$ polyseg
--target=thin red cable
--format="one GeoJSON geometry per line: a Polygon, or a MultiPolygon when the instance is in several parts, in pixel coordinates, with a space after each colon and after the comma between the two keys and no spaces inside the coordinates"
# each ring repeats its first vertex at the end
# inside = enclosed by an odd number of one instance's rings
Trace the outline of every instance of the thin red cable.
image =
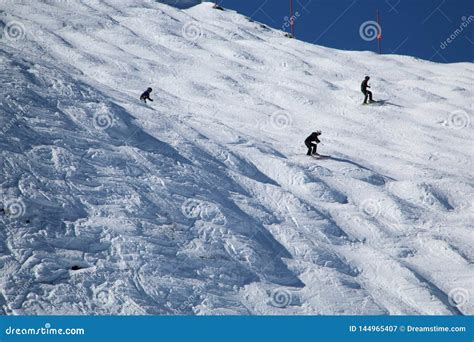
{"type": "Polygon", "coordinates": [[[376,13],[377,20],[378,26],[380,29],[377,35],[378,45],[378,53],[381,54],[381,45],[382,35],[380,21],[380,17],[379,10],[377,10],[376,13]]]}
{"type": "Polygon", "coordinates": [[[294,26],[293,9],[293,0],[290,0],[290,20],[289,18],[290,22],[291,29],[291,33],[294,37],[294,26]]]}

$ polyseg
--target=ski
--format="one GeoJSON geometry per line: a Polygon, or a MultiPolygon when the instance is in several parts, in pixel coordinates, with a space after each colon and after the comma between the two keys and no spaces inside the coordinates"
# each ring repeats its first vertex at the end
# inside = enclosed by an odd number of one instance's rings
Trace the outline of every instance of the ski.
{"type": "Polygon", "coordinates": [[[312,158],[319,159],[327,159],[331,157],[330,155],[323,155],[319,154],[315,154],[310,156],[314,157],[312,158]]]}

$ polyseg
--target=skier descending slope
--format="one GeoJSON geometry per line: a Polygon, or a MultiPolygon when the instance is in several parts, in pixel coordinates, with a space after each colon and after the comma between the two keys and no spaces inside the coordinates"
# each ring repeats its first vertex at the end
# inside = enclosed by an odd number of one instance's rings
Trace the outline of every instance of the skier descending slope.
{"type": "Polygon", "coordinates": [[[361,90],[362,92],[365,96],[363,104],[366,104],[375,102],[372,97],[372,92],[366,89],[371,87],[368,84],[368,80],[369,82],[370,78],[369,76],[365,76],[365,78],[361,85],[361,90]],[[369,97],[369,102],[367,102],[367,100],[369,97]]]}
{"type": "Polygon", "coordinates": [[[319,131],[314,132],[309,136],[305,139],[305,144],[308,148],[307,156],[308,155],[309,156],[313,155],[317,155],[317,144],[321,142],[320,141],[318,137],[322,134],[321,131],[317,130],[319,131]]]}
{"type": "Polygon", "coordinates": [[[146,104],[146,100],[149,100],[153,102],[153,99],[150,98],[150,93],[152,92],[152,88],[150,87],[140,96],[140,100],[145,102],[146,104]]]}

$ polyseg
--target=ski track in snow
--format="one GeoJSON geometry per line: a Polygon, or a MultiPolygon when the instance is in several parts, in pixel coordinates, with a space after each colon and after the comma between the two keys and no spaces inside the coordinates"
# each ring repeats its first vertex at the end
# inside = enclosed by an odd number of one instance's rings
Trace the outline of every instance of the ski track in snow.
{"type": "Polygon", "coordinates": [[[2,201],[7,214],[0,216],[0,314],[474,314],[473,237],[472,117],[474,68],[471,63],[438,64],[403,56],[341,51],[303,43],[231,11],[212,10],[209,2],[184,10],[146,1],[80,1],[69,3],[41,1],[21,3],[1,2],[0,26],[16,21],[24,31],[22,39],[3,39],[0,48],[1,101],[0,178],[2,201]],[[317,128],[323,130],[320,152],[332,156],[322,160],[305,157],[304,138],[317,128]],[[360,79],[370,73],[375,98],[384,101],[381,105],[361,106],[360,79]],[[144,105],[137,98],[150,85],[154,102],[144,105]]]}

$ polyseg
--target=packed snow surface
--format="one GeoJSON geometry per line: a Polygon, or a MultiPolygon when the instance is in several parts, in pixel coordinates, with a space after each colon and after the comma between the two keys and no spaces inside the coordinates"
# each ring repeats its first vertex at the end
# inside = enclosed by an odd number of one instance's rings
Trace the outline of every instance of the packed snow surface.
{"type": "Polygon", "coordinates": [[[42,1],[1,1],[0,84],[0,184],[3,208],[0,218],[0,314],[234,314],[474,314],[472,128],[474,64],[438,64],[409,57],[334,50],[287,38],[285,34],[230,11],[215,10],[209,2],[183,10],[153,1],[42,1]],[[331,157],[320,159],[306,156],[305,137],[319,128],[323,132],[319,152],[331,157]],[[363,106],[359,83],[369,74],[377,104],[363,106]],[[139,96],[150,85],[154,102],[140,103],[139,96]]]}

